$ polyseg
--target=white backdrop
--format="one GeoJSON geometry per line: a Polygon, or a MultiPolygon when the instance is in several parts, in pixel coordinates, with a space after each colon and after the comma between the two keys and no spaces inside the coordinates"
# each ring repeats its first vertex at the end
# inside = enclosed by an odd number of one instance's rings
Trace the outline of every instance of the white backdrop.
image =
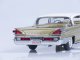
{"type": "Polygon", "coordinates": [[[66,13],[69,12],[67,13],[72,12],[80,12],[80,6],[79,8],[80,4],[80,0],[0,0],[0,49],[1,47],[0,51],[5,51],[5,49],[11,49],[16,47],[16,46],[13,41],[13,38],[14,36],[12,32],[15,27],[23,27],[33,25],[36,19],[36,17],[41,15],[53,13],[66,12],[66,13]]]}

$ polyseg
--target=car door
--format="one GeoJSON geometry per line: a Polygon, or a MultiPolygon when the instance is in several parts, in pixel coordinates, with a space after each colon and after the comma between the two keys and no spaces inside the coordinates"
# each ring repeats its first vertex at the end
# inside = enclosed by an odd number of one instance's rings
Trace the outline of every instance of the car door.
{"type": "Polygon", "coordinates": [[[74,23],[75,35],[74,33],[76,41],[80,41],[80,15],[75,16],[73,18],[74,23]]]}

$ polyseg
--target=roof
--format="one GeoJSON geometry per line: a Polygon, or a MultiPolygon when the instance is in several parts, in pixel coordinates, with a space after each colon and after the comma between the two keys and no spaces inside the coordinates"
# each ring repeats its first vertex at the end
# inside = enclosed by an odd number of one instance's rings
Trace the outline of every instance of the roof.
{"type": "Polygon", "coordinates": [[[80,15],[80,13],[53,13],[55,14],[51,14],[39,16],[40,17],[70,17],[71,19],[75,16],[80,15]]]}

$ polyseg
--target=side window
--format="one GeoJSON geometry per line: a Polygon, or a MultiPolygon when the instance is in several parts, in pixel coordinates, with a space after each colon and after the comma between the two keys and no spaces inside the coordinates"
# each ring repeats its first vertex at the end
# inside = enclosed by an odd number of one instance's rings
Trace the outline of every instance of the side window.
{"type": "Polygon", "coordinates": [[[72,25],[71,20],[70,19],[66,19],[65,18],[64,23],[66,23],[67,27],[73,26],[72,25]]]}
{"type": "Polygon", "coordinates": [[[73,18],[74,22],[74,24],[80,24],[80,15],[79,15],[77,16],[76,16],[73,18]]]}
{"type": "Polygon", "coordinates": [[[80,18],[80,15],[76,16],[73,18],[80,18]]]}
{"type": "Polygon", "coordinates": [[[49,18],[40,18],[38,22],[38,25],[47,24],[49,23],[49,18]]]}

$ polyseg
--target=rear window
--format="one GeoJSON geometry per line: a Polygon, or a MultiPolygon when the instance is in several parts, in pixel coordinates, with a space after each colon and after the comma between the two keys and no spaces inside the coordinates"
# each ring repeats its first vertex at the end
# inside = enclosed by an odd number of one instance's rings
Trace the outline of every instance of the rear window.
{"type": "Polygon", "coordinates": [[[59,27],[59,26],[62,27],[67,24],[68,26],[70,26],[71,25],[71,21],[70,21],[69,17],[41,17],[41,18],[38,18],[38,20],[36,21],[36,25],[39,25],[39,26],[42,25],[41,28],[43,26],[47,27],[48,26],[48,27],[59,27]],[[69,25],[68,25],[69,24],[69,25]]]}
{"type": "Polygon", "coordinates": [[[70,19],[67,17],[42,17],[41,19],[40,17],[37,21],[38,26],[39,25],[52,23],[66,23],[70,22],[70,19]]]}
{"type": "Polygon", "coordinates": [[[51,23],[58,23],[56,24],[61,23],[68,23],[69,21],[70,20],[66,18],[62,18],[58,17],[60,18],[51,18],[51,23]]]}

